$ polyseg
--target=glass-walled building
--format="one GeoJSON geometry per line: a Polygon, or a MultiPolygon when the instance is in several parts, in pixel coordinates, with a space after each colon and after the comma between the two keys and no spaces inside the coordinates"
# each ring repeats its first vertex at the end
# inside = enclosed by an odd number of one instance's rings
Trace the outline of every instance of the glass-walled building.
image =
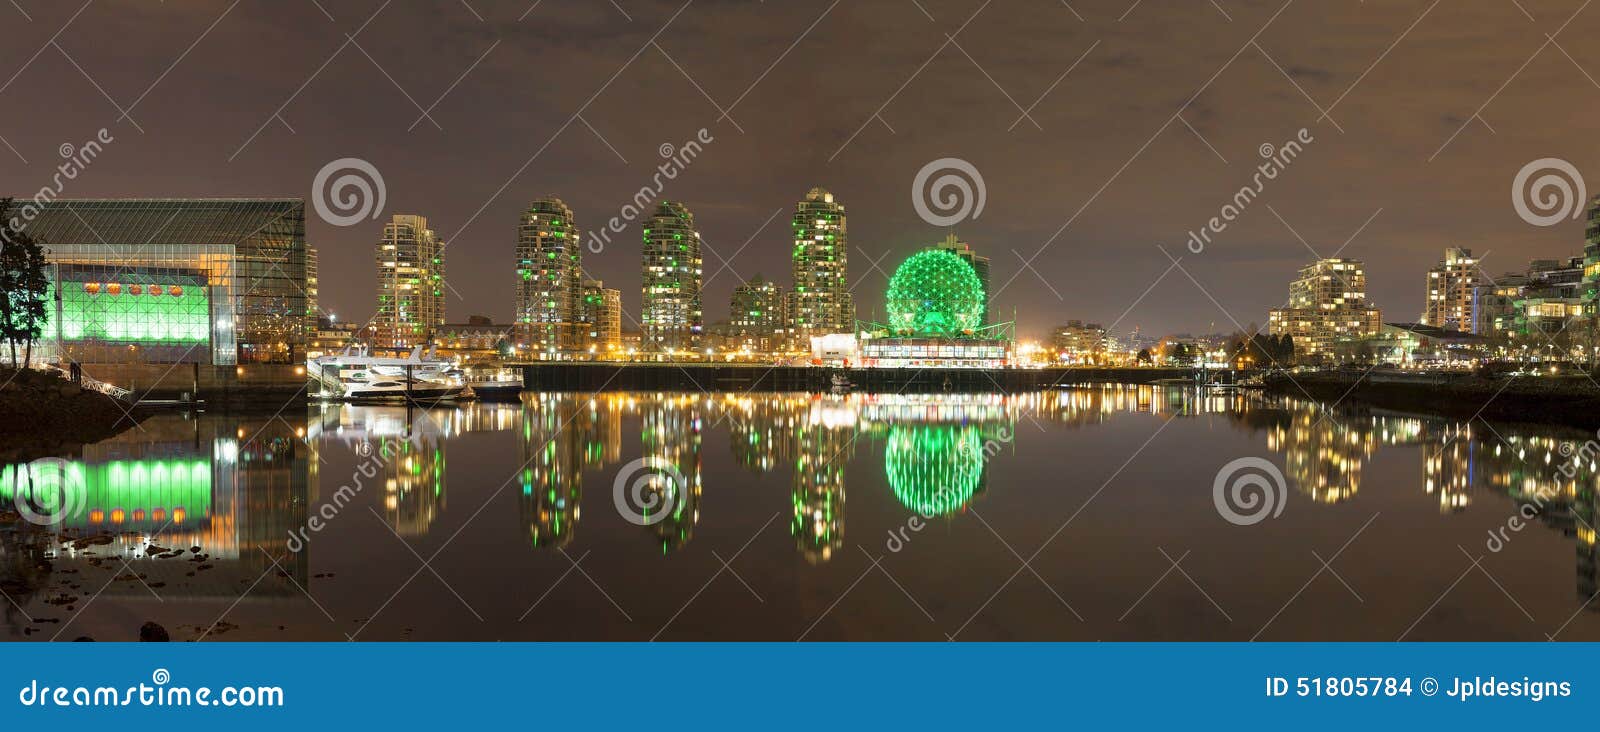
{"type": "Polygon", "coordinates": [[[62,357],[89,363],[200,363],[205,364],[290,363],[303,359],[316,301],[310,291],[315,259],[306,242],[303,199],[62,199],[45,203],[26,203],[20,207],[19,221],[45,248],[53,269],[50,320],[44,340],[62,357]]]}

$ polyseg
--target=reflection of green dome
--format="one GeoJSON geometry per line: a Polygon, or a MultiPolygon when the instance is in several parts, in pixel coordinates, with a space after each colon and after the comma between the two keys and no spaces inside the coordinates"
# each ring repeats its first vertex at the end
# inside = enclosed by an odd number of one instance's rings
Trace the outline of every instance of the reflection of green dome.
{"type": "Polygon", "coordinates": [[[986,297],[981,282],[970,264],[957,255],[941,250],[926,250],[913,255],[900,265],[890,281],[887,296],[887,308],[891,330],[897,335],[924,336],[953,336],[969,334],[980,326],[986,297]]]}
{"type": "Polygon", "coordinates": [[[934,426],[891,427],[885,453],[885,469],[889,484],[897,498],[906,508],[925,516],[937,516],[952,513],[966,505],[979,487],[984,466],[983,449],[979,433],[974,427],[934,426]]]}

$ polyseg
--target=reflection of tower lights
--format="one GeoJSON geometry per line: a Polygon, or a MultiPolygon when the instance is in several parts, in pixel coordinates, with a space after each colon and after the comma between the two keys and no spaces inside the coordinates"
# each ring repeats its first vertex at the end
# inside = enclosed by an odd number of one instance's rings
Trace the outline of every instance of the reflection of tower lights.
{"type": "Polygon", "coordinates": [[[845,468],[853,457],[856,422],[852,419],[838,426],[812,421],[796,429],[796,459],[791,491],[793,513],[791,528],[798,548],[808,561],[815,563],[827,561],[842,544],[844,532],[845,468]]]}
{"type": "Polygon", "coordinates": [[[599,468],[618,460],[621,452],[620,433],[622,416],[632,402],[630,398],[616,394],[583,397],[573,394],[539,394],[528,396],[527,406],[523,411],[518,454],[524,466],[520,473],[519,518],[526,525],[530,541],[535,548],[567,546],[572,541],[581,518],[582,482],[584,468],[599,468]]]}
{"type": "Polygon", "coordinates": [[[680,395],[669,397],[658,396],[656,403],[647,406],[642,415],[642,446],[645,455],[674,466],[684,485],[670,485],[669,501],[661,507],[669,512],[664,516],[650,516],[650,530],[657,535],[663,554],[682,547],[692,539],[694,526],[698,523],[703,481],[700,452],[703,426],[697,410],[703,402],[695,395],[680,395]]]}
{"type": "Polygon", "coordinates": [[[1313,408],[1302,408],[1291,412],[1289,426],[1276,425],[1268,429],[1267,440],[1269,448],[1285,453],[1285,476],[1295,485],[1315,501],[1322,503],[1337,503],[1351,498],[1359,491],[1362,466],[1376,449],[1379,427],[1372,423],[1352,422],[1349,426],[1319,415],[1313,408]]]}

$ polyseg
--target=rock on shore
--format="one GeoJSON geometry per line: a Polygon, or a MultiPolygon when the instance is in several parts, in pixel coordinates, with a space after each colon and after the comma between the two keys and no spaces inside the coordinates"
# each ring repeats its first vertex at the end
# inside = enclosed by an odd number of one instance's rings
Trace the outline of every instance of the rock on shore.
{"type": "Polygon", "coordinates": [[[136,424],[138,413],[129,414],[130,408],[101,393],[82,388],[51,372],[0,368],[0,462],[17,462],[55,454],[116,435],[136,424]]]}

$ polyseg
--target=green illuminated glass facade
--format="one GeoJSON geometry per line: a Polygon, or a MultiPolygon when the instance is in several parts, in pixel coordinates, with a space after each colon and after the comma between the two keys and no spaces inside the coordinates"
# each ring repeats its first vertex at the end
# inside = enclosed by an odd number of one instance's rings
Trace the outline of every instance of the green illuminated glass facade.
{"type": "Polygon", "coordinates": [[[291,363],[303,357],[316,300],[310,291],[315,259],[306,242],[303,199],[61,199],[43,204],[27,203],[19,209],[21,223],[45,245],[57,272],[55,314],[48,336],[65,356],[86,362],[112,362],[291,363]],[[193,333],[203,306],[208,321],[204,337],[193,333]],[[148,294],[150,285],[159,285],[169,293],[158,298],[148,294]],[[83,288],[98,283],[98,294],[83,288]],[[135,284],[142,294],[131,294],[135,284]]]}
{"type": "Polygon", "coordinates": [[[982,284],[971,264],[950,251],[936,249],[919,252],[903,262],[891,278],[887,295],[887,306],[890,328],[895,335],[917,337],[948,337],[971,336],[982,326],[986,299],[982,284]]]}
{"type": "Polygon", "coordinates": [[[41,515],[56,516],[64,507],[68,512],[61,521],[68,528],[138,529],[157,530],[170,525],[179,528],[209,519],[212,495],[212,467],[209,458],[174,458],[142,460],[118,460],[99,463],[44,461],[0,468],[0,498],[10,503],[20,495],[41,515]]]}
{"type": "Polygon", "coordinates": [[[199,272],[98,267],[100,266],[57,265],[49,300],[55,306],[50,331],[63,347],[86,360],[102,361],[114,354],[107,353],[97,358],[90,354],[97,350],[116,350],[131,346],[146,348],[145,358],[162,362],[198,362],[208,357],[211,329],[210,304],[205,277],[199,272]]]}

